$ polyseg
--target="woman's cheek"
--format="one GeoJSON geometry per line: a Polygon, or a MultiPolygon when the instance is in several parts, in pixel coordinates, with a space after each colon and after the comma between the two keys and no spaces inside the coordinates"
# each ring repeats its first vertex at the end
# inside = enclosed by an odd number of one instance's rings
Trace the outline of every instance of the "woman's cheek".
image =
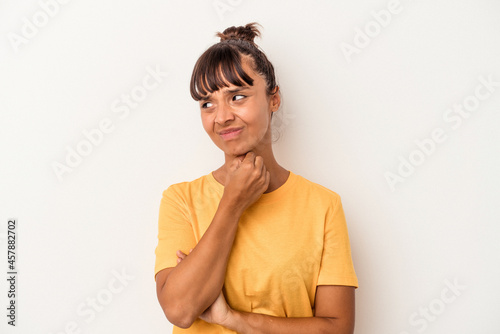
{"type": "Polygon", "coordinates": [[[209,116],[202,116],[202,124],[204,129],[209,135],[209,136],[213,138],[215,133],[213,120],[210,119],[209,116]]]}

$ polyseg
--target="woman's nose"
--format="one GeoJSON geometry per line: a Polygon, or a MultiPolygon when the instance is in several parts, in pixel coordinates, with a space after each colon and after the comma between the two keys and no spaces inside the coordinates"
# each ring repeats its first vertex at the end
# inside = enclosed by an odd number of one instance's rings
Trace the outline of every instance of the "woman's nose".
{"type": "Polygon", "coordinates": [[[234,115],[232,109],[228,104],[224,103],[220,103],[217,108],[216,121],[216,122],[220,124],[224,124],[228,121],[234,119],[234,115]]]}

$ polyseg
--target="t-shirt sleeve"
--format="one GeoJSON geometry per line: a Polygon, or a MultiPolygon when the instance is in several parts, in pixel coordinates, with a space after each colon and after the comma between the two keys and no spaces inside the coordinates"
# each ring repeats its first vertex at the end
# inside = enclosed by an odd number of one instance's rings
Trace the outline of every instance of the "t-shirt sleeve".
{"type": "Polygon", "coordinates": [[[189,219],[190,216],[186,204],[175,190],[175,187],[172,185],[164,191],[160,204],[158,226],[158,243],[155,252],[156,257],[155,264],[155,281],[156,279],[156,274],[163,269],[176,266],[177,262],[176,250],[181,250],[188,255],[190,249],[195,247],[196,243],[192,226],[189,219]]]}
{"type": "Polygon", "coordinates": [[[351,256],[351,252],[346,221],[341,201],[340,196],[336,195],[336,197],[333,201],[333,211],[331,207],[326,215],[324,239],[323,251],[317,285],[341,285],[358,287],[358,282],[351,256]]]}

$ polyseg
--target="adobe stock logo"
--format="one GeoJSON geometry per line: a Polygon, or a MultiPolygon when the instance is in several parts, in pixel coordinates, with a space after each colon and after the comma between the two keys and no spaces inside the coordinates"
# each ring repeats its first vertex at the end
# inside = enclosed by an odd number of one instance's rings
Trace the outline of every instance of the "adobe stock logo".
{"type": "Polygon", "coordinates": [[[92,322],[98,317],[98,314],[111,307],[109,306],[118,294],[121,294],[135,277],[128,274],[123,267],[121,271],[113,270],[111,271],[112,277],[107,282],[106,286],[97,291],[96,293],[86,297],[76,308],[76,313],[80,318],[66,322],[60,331],[48,333],[51,334],[79,334],[84,333],[83,326],[92,322]]]}
{"type": "Polygon", "coordinates": [[[224,20],[224,16],[226,12],[230,12],[234,11],[236,7],[240,5],[243,1],[244,0],[215,0],[212,4],[219,17],[219,18],[222,22],[224,20]]]}
{"type": "MultiPolygon", "coordinates": [[[[96,127],[89,129],[84,129],[82,132],[83,138],[73,147],[66,145],[66,156],[64,162],[52,161],[52,168],[59,181],[62,182],[64,175],[71,172],[83,163],[85,157],[87,157],[93,152],[95,148],[101,145],[106,137],[105,136],[113,132],[116,124],[118,120],[114,121],[109,117],[104,117],[98,123],[96,127]]],[[[146,66],[146,73],[140,83],[135,85],[128,93],[123,93],[111,103],[110,108],[111,112],[118,115],[118,119],[121,120],[128,118],[132,110],[136,109],[149,95],[154,90],[158,88],[163,82],[168,73],[162,71],[159,65],[154,68],[146,66]]]]}
{"type": "MultiPolygon", "coordinates": [[[[438,145],[444,143],[449,137],[443,127],[436,127],[430,131],[430,137],[414,141],[416,148],[409,153],[407,157],[398,156],[399,163],[395,172],[385,171],[384,176],[392,192],[394,191],[397,184],[402,183],[409,177],[414,174],[418,166],[420,166],[431,156],[436,152],[438,145]]],[[[457,130],[462,124],[464,120],[470,118],[473,112],[481,106],[481,102],[487,100],[500,86],[500,81],[494,81],[491,73],[486,79],[483,75],[478,77],[479,84],[475,87],[474,92],[464,98],[461,103],[455,103],[452,108],[449,108],[444,112],[442,117],[445,123],[449,124],[451,130],[457,130]]]]}
{"type": "Polygon", "coordinates": [[[21,46],[29,43],[33,38],[37,36],[40,30],[46,26],[50,21],[53,18],[60,12],[61,5],[67,4],[71,0],[40,0],[39,2],[40,9],[35,12],[31,17],[31,19],[24,17],[21,19],[22,23],[20,34],[12,32],[7,33],[7,37],[15,53],[18,54],[21,46]]]}
{"type": "Polygon", "coordinates": [[[280,107],[279,111],[274,112],[271,120],[272,126],[272,139],[273,143],[278,140],[284,132],[286,127],[290,125],[296,117],[296,115],[292,113],[286,108],[280,107]]]}
{"type": "Polygon", "coordinates": [[[370,44],[372,40],[379,36],[383,28],[385,28],[393,21],[393,16],[398,14],[404,9],[402,8],[399,0],[390,0],[387,4],[387,9],[382,9],[378,11],[372,10],[370,13],[373,19],[365,23],[363,29],[355,27],[354,31],[355,33],[351,44],[345,42],[341,42],[339,46],[348,64],[352,62],[352,57],[354,54],[358,54],[370,44]]]}
{"type": "MultiPolygon", "coordinates": [[[[445,287],[442,289],[440,295],[432,300],[426,305],[419,307],[418,311],[411,313],[408,319],[410,326],[414,327],[418,333],[424,332],[429,326],[433,322],[437,320],[439,316],[443,314],[451,304],[457,300],[457,299],[467,287],[459,283],[457,279],[455,278],[452,283],[449,279],[444,280],[445,287]]],[[[398,334],[412,334],[408,331],[403,331],[398,334]]]]}

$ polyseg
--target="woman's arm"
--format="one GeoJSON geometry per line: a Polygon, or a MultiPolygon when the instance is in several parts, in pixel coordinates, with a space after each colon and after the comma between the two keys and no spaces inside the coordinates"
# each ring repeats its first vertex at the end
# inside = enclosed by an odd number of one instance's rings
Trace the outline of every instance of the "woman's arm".
{"type": "Polygon", "coordinates": [[[242,161],[236,159],[230,167],[230,172],[227,178],[224,193],[211,223],[199,242],[187,258],[175,267],[162,270],[156,275],[157,294],[160,304],[168,320],[173,324],[182,328],[187,328],[215,301],[223,286],[227,264],[240,218],[245,209],[258,199],[267,188],[269,184],[269,173],[265,168],[262,157],[256,157],[254,153],[250,151],[242,161]]]}
{"type": "Polygon", "coordinates": [[[227,263],[241,213],[235,211],[221,199],[219,207],[208,229],[188,257],[174,268],[168,268],[159,272],[156,278],[158,300],[168,320],[173,324],[182,328],[189,328],[193,322],[217,297],[223,285],[227,263]]]}
{"type": "MultiPolygon", "coordinates": [[[[236,331],[241,334],[257,333],[260,334],[288,334],[319,333],[342,334],[352,334],[354,331],[355,307],[354,287],[344,286],[325,286],[317,286],[317,288],[314,317],[294,318],[276,317],[254,313],[241,312],[233,310],[228,307],[228,311],[223,321],[219,324],[229,329],[236,331]]],[[[216,302],[220,302],[219,298],[216,302]]]]}
{"type": "MultiPolygon", "coordinates": [[[[355,314],[355,288],[350,286],[328,285],[321,285],[316,287],[315,308],[315,313],[314,317],[291,318],[270,316],[261,314],[236,311],[230,308],[221,292],[213,304],[204,312],[199,317],[209,323],[218,324],[242,334],[267,334],[278,334],[282,333],[289,334],[299,334],[306,333],[310,334],[319,333],[342,334],[351,334],[354,332],[355,314]]],[[[178,264],[185,260],[188,256],[180,251],[177,251],[178,264]]]]}

